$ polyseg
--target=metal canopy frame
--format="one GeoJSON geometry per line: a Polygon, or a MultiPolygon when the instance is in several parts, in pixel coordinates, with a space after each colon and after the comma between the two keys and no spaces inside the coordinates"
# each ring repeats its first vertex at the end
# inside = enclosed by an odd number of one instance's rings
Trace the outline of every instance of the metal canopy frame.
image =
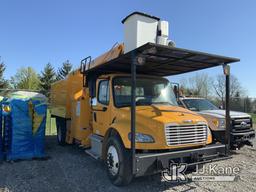
{"type": "Polygon", "coordinates": [[[122,55],[117,58],[95,67],[88,69],[84,74],[103,74],[120,72],[129,73],[131,72],[131,57],[136,58],[136,74],[143,74],[159,76],[167,76],[176,75],[189,72],[196,71],[221,65],[239,61],[239,59],[210,54],[201,52],[184,49],[173,47],[166,46],[150,43],[148,43],[132,51],[122,55]]]}
{"type": "MultiPolygon", "coordinates": [[[[176,75],[189,72],[196,71],[208,68],[220,66],[226,66],[227,64],[240,61],[239,59],[235,58],[227,57],[196,51],[160,45],[151,43],[146,44],[121,56],[103,64],[90,69],[84,72],[84,75],[91,76],[97,76],[102,74],[115,73],[127,73],[131,74],[132,89],[131,90],[131,146],[132,168],[132,173],[136,175],[136,137],[135,139],[136,131],[136,97],[135,93],[136,87],[136,74],[142,74],[158,76],[167,76],[176,75]]],[[[230,135],[230,112],[229,105],[230,73],[226,74],[226,123],[225,142],[226,150],[225,152],[227,156],[229,155],[230,135]]]]}

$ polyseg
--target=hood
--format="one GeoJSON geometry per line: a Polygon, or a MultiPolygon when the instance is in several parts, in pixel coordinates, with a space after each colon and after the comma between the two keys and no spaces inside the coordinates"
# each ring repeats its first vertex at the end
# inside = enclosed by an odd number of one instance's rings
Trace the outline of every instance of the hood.
{"type": "MultiPolygon", "coordinates": [[[[206,115],[214,116],[218,118],[225,118],[225,114],[226,114],[225,110],[206,110],[198,112],[199,114],[206,115]]],[[[231,118],[238,118],[243,117],[241,118],[247,117],[245,118],[250,118],[251,116],[247,114],[242,112],[230,111],[230,114],[231,118]]]]}
{"type": "MultiPolygon", "coordinates": [[[[136,121],[140,122],[141,119],[148,121],[148,123],[153,120],[154,121],[160,123],[164,123],[164,124],[168,123],[189,124],[194,124],[198,122],[207,122],[203,117],[194,112],[188,110],[181,107],[176,106],[156,105],[152,105],[150,106],[136,106],[136,115],[137,119],[136,121]]],[[[130,113],[130,108],[126,107],[121,109],[125,111],[129,113],[130,113]]]]}

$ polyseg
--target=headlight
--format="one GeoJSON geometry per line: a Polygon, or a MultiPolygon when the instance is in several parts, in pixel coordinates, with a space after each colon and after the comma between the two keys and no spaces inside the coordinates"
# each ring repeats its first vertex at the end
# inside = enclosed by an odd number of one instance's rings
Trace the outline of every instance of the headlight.
{"type": "MultiPolygon", "coordinates": [[[[155,142],[152,136],[150,135],[145,134],[141,133],[136,133],[135,136],[135,141],[138,143],[153,143],[155,142]]],[[[128,136],[129,140],[131,140],[131,133],[129,133],[128,136]]]]}
{"type": "Polygon", "coordinates": [[[225,119],[219,119],[215,118],[211,120],[213,121],[212,122],[217,129],[225,129],[225,119]]]}

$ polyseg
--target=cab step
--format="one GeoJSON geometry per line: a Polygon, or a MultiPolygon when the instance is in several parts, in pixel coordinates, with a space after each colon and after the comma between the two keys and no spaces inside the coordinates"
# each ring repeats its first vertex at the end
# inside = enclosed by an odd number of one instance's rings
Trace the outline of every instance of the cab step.
{"type": "Polygon", "coordinates": [[[92,157],[97,160],[100,159],[100,156],[97,154],[91,149],[88,149],[84,151],[86,152],[86,153],[92,157]]]}
{"type": "Polygon", "coordinates": [[[91,144],[91,148],[84,151],[91,156],[96,159],[101,159],[102,155],[102,147],[103,137],[95,134],[93,134],[90,136],[91,144]]]}

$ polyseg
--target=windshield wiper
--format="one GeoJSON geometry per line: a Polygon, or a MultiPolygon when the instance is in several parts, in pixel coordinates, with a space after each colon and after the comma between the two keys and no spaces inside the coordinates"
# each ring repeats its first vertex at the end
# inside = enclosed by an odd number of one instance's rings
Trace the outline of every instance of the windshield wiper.
{"type": "Polygon", "coordinates": [[[167,102],[154,102],[151,104],[164,104],[175,105],[173,103],[169,102],[165,101],[167,102]]]}

